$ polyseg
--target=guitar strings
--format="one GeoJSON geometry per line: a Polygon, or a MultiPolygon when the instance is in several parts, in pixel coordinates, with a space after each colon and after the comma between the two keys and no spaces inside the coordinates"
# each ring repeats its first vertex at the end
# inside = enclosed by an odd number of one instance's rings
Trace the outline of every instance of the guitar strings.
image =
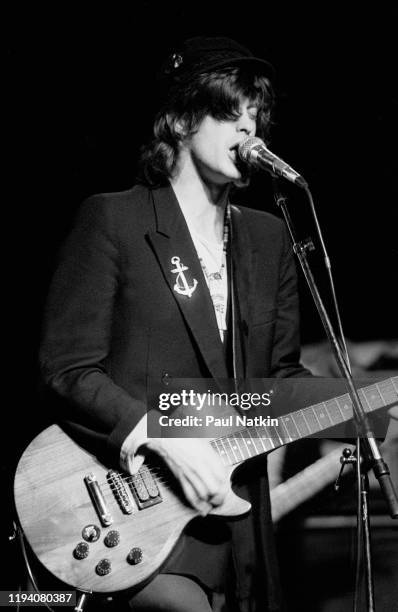
{"type": "MultiPolygon", "coordinates": [[[[227,436],[212,439],[210,443],[215,452],[222,458],[227,459],[228,465],[233,465],[247,458],[254,456],[250,451],[254,451],[256,455],[266,450],[264,443],[258,432],[256,437],[250,436],[253,441],[253,443],[248,439],[244,447],[245,453],[241,450],[240,445],[241,441],[236,438],[237,433],[243,438],[243,433],[249,433],[247,429],[243,429],[227,436]],[[258,450],[255,444],[255,440],[261,443],[262,449],[258,450]],[[235,451],[238,451],[243,456],[237,460],[235,451]],[[235,442],[235,446],[232,446],[231,442],[235,442]],[[244,457],[247,452],[248,457],[244,457]],[[219,446],[221,443],[221,449],[219,446]]],[[[134,481],[140,474],[139,470],[135,475],[124,475],[120,472],[115,472],[117,477],[121,479],[123,484],[132,487],[138,496],[136,483],[134,481]]],[[[145,467],[153,478],[165,486],[169,486],[169,482],[165,476],[159,476],[162,468],[156,467],[151,467],[146,465],[145,467]]],[[[109,489],[112,493],[115,492],[117,493],[120,488],[117,484],[107,481],[98,484],[109,489]]],[[[280,437],[277,441],[280,443],[280,437]]],[[[272,442],[272,447],[275,447],[272,442]]]]}
{"type": "MultiPolygon", "coordinates": [[[[233,465],[245,459],[244,453],[240,450],[239,451],[243,458],[236,460],[235,451],[239,449],[238,442],[233,434],[229,436],[223,437],[211,440],[211,445],[219,456],[228,460],[227,461],[228,465],[233,465]],[[235,442],[238,446],[232,447],[231,440],[235,442]],[[227,441],[229,442],[230,448],[224,446],[227,441]],[[218,443],[222,443],[222,448],[218,448],[218,443]]],[[[135,486],[134,480],[140,473],[138,470],[137,474],[131,475],[125,475],[121,472],[115,472],[116,476],[120,477],[125,484],[129,484],[135,486]]],[[[152,467],[145,465],[145,467],[151,475],[156,478],[159,478],[159,472],[161,473],[162,468],[158,467],[152,467]]],[[[108,481],[99,483],[102,486],[107,486],[112,490],[116,490],[118,489],[117,485],[112,484],[108,481]]],[[[246,449],[249,459],[253,456],[250,452],[246,442],[245,444],[246,449]]],[[[258,451],[254,444],[250,447],[258,455],[258,451]]]]}

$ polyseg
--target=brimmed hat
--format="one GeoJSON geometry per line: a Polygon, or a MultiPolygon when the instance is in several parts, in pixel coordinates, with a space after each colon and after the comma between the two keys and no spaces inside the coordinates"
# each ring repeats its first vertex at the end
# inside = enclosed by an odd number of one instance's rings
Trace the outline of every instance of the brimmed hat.
{"type": "Polygon", "coordinates": [[[181,45],[180,49],[170,55],[164,63],[158,75],[159,82],[164,86],[170,86],[187,80],[192,77],[205,72],[224,67],[242,66],[250,72],[268,77],[273,77],[274,69],[270,63],[253,55],[250,50],[230,38],[222,37],[199,37],[189,38],[181,45]]]}

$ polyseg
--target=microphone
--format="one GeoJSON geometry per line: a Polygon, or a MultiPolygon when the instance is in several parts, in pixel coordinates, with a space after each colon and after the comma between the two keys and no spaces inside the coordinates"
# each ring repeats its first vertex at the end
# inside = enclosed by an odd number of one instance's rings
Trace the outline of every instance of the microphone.
{"type": "Polygon", "coordinates": [[[292,182],[301,187],[307,187],[307,184],[303,177],[284,161],[269,150],[261,138],[255,137],[249,137],[241,142],[238,148],[239,158],[250,165],[264,169],[275,175],[282,177],[292,182]]]}

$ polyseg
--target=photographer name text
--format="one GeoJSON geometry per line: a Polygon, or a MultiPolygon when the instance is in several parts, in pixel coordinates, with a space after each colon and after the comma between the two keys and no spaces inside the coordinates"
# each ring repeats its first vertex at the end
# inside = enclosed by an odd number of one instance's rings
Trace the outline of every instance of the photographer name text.
{"type": "Polygon", "coordinates": [[[174,417],[166,415],[159,416],[159,423],[161,427],[218,427],[222,428],[229,427],[278,427],[278,419],[267,416],[259,416],[249,417],[245,415],[234,414],[223,417],[216,417],[211,415],[207,415],[203,417],[189,415],[182,417],[174,417]]]}

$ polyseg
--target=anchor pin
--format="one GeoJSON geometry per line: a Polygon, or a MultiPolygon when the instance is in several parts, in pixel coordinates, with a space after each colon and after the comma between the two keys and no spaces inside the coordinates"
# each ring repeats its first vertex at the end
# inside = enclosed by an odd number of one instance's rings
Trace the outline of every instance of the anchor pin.
{"type": "Polygon", "coordinates": [[[193,279],[193,283],[190,287],[184,273],[184,272],[190,268],[181,263],[179,256],[173,256],[171,259],[171,263],[176,266],[171,272],[177,274],[176,280],[175,284],[173,288],[178,294],[184,295],[190,298],[195,290],[198,283],[196,279],[193,279]]]}

